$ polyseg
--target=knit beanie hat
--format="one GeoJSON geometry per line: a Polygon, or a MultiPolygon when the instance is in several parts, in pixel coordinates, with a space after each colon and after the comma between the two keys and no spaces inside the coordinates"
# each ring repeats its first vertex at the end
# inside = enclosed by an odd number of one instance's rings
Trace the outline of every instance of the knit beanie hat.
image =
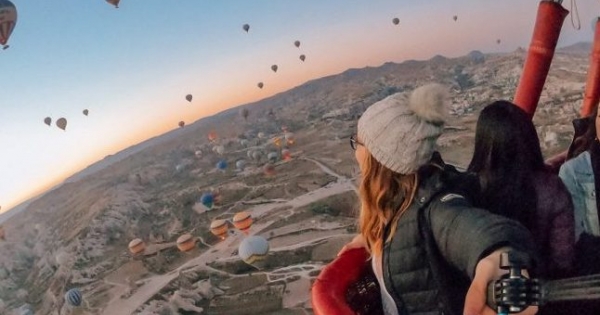
{"type": "Polygon", "coordinates": [[[438,84],[428,84],[415,89],[408,100],[402,92],[391,95],[369,107],[360,118],[358,122],[358,136],[366,148],[378,162],[394,172],[402,174],[410,174],[416,171],[430,160],[435,149],[436,141],[442,132],[445,119],[445,111],[446,89],[438,84]]]}

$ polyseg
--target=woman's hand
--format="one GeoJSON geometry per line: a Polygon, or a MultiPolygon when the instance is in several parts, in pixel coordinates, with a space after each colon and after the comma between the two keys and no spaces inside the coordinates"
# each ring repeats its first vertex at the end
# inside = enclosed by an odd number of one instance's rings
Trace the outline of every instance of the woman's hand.
{"type": "MultiPolygon", "coordinates": [[[[499,268],[500,258],[501,253],[507,251],[509,248],[503,248],[493,252],[493,253],[480,260],[476,267],[476,269],[474,277],[465,299],[464,315],[497,315],[496,311],[487,306],[487,286],[489,282],[500,278],[500,276],[508,272],[499,268]]],[[[526,315],[531,315],[536,314],[538,310],[538,306],[530,306],[522,312],[517,314],[526,315]]],[[[528,273],[524,270],[523,274],[528,277],[528,273]]]]}
{"type": "Polygon", "coordinates": [[[351,249],[358,248],[367,248],[366,243],[362,235],[358,233],[352,240],[352,241],[343,246],[342,249],[338,252],[337,256],[339,256],[346,251],[351,249]]]}

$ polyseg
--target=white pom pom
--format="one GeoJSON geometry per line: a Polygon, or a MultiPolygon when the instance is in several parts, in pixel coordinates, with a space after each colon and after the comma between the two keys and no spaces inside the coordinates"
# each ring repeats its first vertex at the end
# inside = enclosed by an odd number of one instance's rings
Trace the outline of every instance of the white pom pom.
{"type": "Polygon", "coordinates": [[[423,120],[434,123],[443,123],[446,118],[446,100],[448,96],[447,88],[439,84],[428,84],[417,88],[411,94],[409,102],[409,106],[412,111],[423,120]]]}

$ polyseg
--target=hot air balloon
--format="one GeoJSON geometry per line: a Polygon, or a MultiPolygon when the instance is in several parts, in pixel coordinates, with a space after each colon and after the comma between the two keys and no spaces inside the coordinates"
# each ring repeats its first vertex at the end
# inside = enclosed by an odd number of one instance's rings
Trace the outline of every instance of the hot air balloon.
{"type": "Polygon", "coordinates": [[[211,233],[220,238],[223,240],[227,237],[228,231],[227,220],[217,219],[213,220],[210,226],[211,233]]]}
{"type": "Polygon", "coordinates": [[[284,137],[286,141],[287,145],[293,145],[295,142],[295,138],[294,134],[290,132],[286,132],[284,135],[284,137]]]}
{"type": "Polygon", "coordinates": [[[245,139],[241,139],[243,140],[240,140],[240,145],[244,147],[247,147],[249,144],[249,140],[245,139]]]}
{"type": "Polygon", "coordinates": [[[454,21],[457,21],[458,17],[457,15],[454,15],[453,18],[454,21]]]}
{"type": "Polygon", "coordinates": [[[52,119],[50,117],[46,117],[44,120],[44,123],[49,126],[51,126],[52,119]]]}
{"type": "Polygon", "coordinates": [[[268,242],[264,237],[260,236],[249,236],[244,239],[240,244],[238,248],[238,254],[243,261],[257,268],[263,268],[265,263],[265,259],[269,251],[269,246],[268,242]]]}
{"type": "Polygon", "coordinates": [[[252,159],[256,161],[260,161],[262,155],[260,151],[253,151],[252,155],[252,159]]]}
{"type": "Polygon", "coordinates": [[[192,100],[192,95],[191,94],[187,94],[185,98],[188,102],[191,102],[192,100]]]}
{"type": "Polygon", "coordinates": [[[249,24],[244,24],[243,26],[243,30],[247,32],[248,32],[250,28],[249,24]]]}
{"type": "Polygon", "coordinates": [[[252,217],[250,213],[245,211],[241,211],[241,212],[236,213],[233,218],[233,223],[235,227],[247,235],[248,235],[249,230],[252,225],[253,221],[252,217]]]}
{"type": "Polygon", "coordinates": [[[392,22],[394,25],[398,25],[400,21],[399,18],[393,18],[392,22]]]}
{"type": "Polygon", "coordinates": [[[222,145],[218,145],[213,147],[213,151],[220,155],[223,155],[224,153],[225,147],[222,145]]]}
{"type": "Polygon", "coordinates": [[[214,203],[214,197],[212,193],[208,192],[206,192],[201,196],[200,201],[203,205],[209,209],[210,209],[213,207],[214,203]]]}
{"type": "Polygon", "coordinates": [[[130,251],[133,255],[138,255],[144,252],[145,248],[145,244],[144,241],[138,238],[136,238],[129,243],[128,247],[130,251]]]}
{"type": "Polygon", "coordinates": [[[282,159],[286,161],[288,161],[292,159],[290,150],[286,149],[283,149],[281,153],[282,153],[282,159]]]}
{"type": "Polygon", "coordinates": [[[271,69],[273,72],[277,72],[278,68],[278,66],[277,65],[273,65],[272,64],[271,69]]]}
{"type": "Polygon", "coordinates": [[[296,47],[300,47],[300,43],[301,44],[299,40],[296,40],[294,43],[294,44],[296,47]]]}
{"type": "Polygon", "coordinates": [[[208,137],[209,141],[213,142],[214,141],[218,138],[218,136],[216,132],[215,131],[211,131],[210,133],[209,131],[208,137]]]}
{"type": "Polygon", "coordinates": [[[200,150],[196,150],[195,153],[194,153],[197,158],[201,158],[203,154],[204,153],[200,150]]]}
{"type": "Polygon", "coordinates": [[[223,171],[224,170],[227,168],[227,162],[224,160],[219,160],[217,164],[216,163],[216,168],[223,171]]]}
{"type": "Polygon", "coordinates": [[[266,164],[265,164],[263,168],[263,172],[268,176],[271,176],[275,174],[275,168],[273,164],[268,163],[266,164]]]}
{"type": "Polygon", "coordinates": [[[501,42],[500,38],[499,40],[498,38],[496,42],[498,43],[496,44],[498,44],[502,43],[501,42]]]}
{"type": "Polygon", "coordinates": [[[243,120],[247,120],[247,118],[249,114],[249,110],[247,108],[244,108],[240,109],[240,115],[245,119],[243,120]]]}
{"type": "Polygon", "coordinates": [[[64,118],[59,118],[56,122],[56,126],[61,129],[64,130],[66,130],[67,122],[68,121],[64,118]]]}
{"type": "Polygon", "coordinates": [[[0,0],[0,43],[3,47],[3,49],[6,49],[10,46],[7,43],[16,25],[17,19],[17,12],[16,8],[12,2],[8,0],[0,0]]]}
{"type": "Polygon", "coordinates": [[[195,248],[196,239],[190,234],[187,233],[182,235],[176,241],[178,249],[183,252],[187,252],[195,248]]]}
{"type": "Polygon", "coordinates": [[[185,122],[183,121],[181,121],[178,123],[179,127],[183,128],[185,126],[185,122]]]}
{"type": "Polygon", "coordinates": [[[276,152],[270,152],[267,156],[267,158],[270,163],[274,163],[277,162],[278,158],[279,158],[279,154],[276,152]]]}
{"type": "Polygon", "coordinates": [[[259,139],[263,139],[265,137],[265,133],[263,132],[259,132],[257,135],[257,136],[259,139]]]}
{"type": "Polygon", "coordinates": [[[264,83],[262,82],[260,82],[257,84],[258,88],[262,89],[264,87],[264,83]]]}
{"type": "Polygon", "coordinates": [[[236,168],[241,171],[243,171],[246,165],[246,161],[244,160],[238,160],[236,163],[236,168]]]}
{"type": "Polygon", "coordinates": [[[272,142],[275,146],[280,147],[281,145],[281,137],[276,137],[272,139],[272,142]]]}
{"type": "Polygon", "coordinates": [[[281,128],[281,129],[284,133],[288,131],[288,127],[286,125],[282,125],[281,128]]]}
{"type": "Polygon", "coordinates": [[[120,0],[106,0],[106,2],[108,2],[110,4],[115,6],[115,8],[119,8],[118,6],[120,2],[120,0]]]}
{"type": "Polygon", "coordinates": [[[303,54],[299,56],[299,59],[304,62],[306,58],[307,57],[303,54]]]}
{"type": "Polygon", "coordinates": [[[89,111],[88,109],[84,109],[83,112],[83,113],[86,117],[87,115],[88,117],[89,111]]]}
{"type": "Polygon", "coordinates": [[[79,289],[75,288],[73,288],[66,292],[65,296],[64,297],[67,303],[72,306],[77,307],[81,306],[82,300],[82,294],[79,289]]]}

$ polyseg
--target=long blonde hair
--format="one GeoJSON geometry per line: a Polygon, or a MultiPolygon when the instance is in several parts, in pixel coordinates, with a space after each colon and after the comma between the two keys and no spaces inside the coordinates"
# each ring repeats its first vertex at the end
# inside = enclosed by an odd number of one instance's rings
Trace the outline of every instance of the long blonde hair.
{"type": "Polygon", "coordinates": [[[359,218],[359,229],[367,245],[367,249],[374,255],[381,255],[384,243],[390,241],[397,226],[398,220],[412,203],[417,189],[418,179],[416,173],[405,175],[399,174],[390,170],[377,161],[371,154],[367,152],[363,166],[361,181],[359,187],[359,195],[361,204],[361,208],[359,218]],[[384,234],[387,224],[391,224],[391,231],[384,241],[384,234]]]}

